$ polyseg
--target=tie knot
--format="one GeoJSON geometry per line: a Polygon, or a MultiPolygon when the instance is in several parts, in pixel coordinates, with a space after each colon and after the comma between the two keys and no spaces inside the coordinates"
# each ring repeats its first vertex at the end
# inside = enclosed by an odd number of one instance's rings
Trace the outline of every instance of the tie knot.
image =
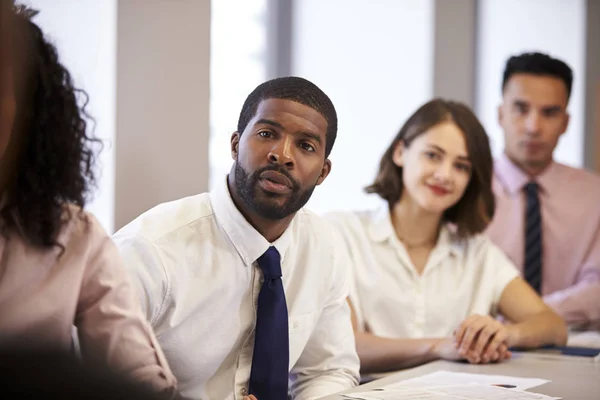
{"type": "Polygon", "coordinates": [[[281,278],[282,276],[280,261],[280,255],[275,247],[271,246],[264,254],[259,257],[257,261],[259,265],[263,272],[265,280],[281,278]]]}
{"type": "Polygon", "coordinates": [[[534,181],[530,182],[525,185],[525,190],[528,195],[535,195],[538,193],[539,185],[534,181]]]}

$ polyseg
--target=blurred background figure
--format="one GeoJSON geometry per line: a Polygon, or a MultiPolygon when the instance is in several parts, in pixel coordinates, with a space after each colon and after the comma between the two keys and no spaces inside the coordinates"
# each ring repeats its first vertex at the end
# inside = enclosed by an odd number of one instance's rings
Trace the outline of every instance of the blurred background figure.
{"type": "Polygon", "coordinates": [[[504,132],[505,144],[504,153],[495,161],[494,176],[494,188],[498,207],[488,234],[519,268],[532,288],[569,323],[580,328],[600,325],[600,202],[600,176],[585,170],[571,167],[555,161],[556,147],[569,126],[570,116],[568,108],[574,80],[572,69],[563,61],[541,53],[524,53],[512,57],[507,61],[503,76],[502,88],[503,100],[498,109],[498,118],[504,132]]]}
{"type": "Polygon", "coordinates": [[[114,245],[93,215],[83,211],[95,182],[94,165],[97,140],[92,137],[88,116],[85,111],[86,94],[75,88],[69,72],[60,62],[55,48],[32,19],[37,12],[25,7],[17,6],[3,11],[10,23],[2,25],[4,39],[6,27],[10,27],[10,41],[3,41],[0,105],[0,344],[16,342],[26,347],[69,351],[72,343],[71,332],[74,324],[77,328],[84,362],[100,367],[108,367],[151,385],[155,390],[173,393],[175,380],[148,324],[114,245]]]}

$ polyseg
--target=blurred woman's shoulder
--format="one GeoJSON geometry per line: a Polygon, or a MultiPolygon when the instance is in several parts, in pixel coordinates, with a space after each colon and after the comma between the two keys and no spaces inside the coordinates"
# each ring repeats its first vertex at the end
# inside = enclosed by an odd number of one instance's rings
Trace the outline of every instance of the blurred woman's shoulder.
{"type": "Polygon", "coordinates": [[[95,215],[76,205],[70,204],[64,205],[63,226],[57,240],[58,245],[63,247],[66,250],[73,247],[84,247],[89,249],[103,246],[104,242],[110,241],[109,235],[99,220],[95,216],[95,215]]]}

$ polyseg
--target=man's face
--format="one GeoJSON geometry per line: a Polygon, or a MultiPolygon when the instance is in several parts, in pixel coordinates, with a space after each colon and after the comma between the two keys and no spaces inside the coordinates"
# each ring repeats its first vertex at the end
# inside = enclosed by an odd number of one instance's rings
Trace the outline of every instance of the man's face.
{"type": "Polygon", "coordinates": [[[569,116],[566,110],[568,99],[567,88],[563,81],[557,77],[519,73],[512,76],[506,84],[503,95],[503,102],[499,108],[499,122],[505,133],[505,151],[508,157],[525,171],[535,171],[540,172],[551,163],[553,152],[557,145],[559,138],[567,129],[569,116]]]}
{"type": "Polygon", "coordinates": [[[236,132],[232,135],[231,144],[232,157],[235,161],[235,188],[245,206],[252,212],[263,218],[274,220],[282,219],[296,212],[306,204],[316,186],[321,184],[330,172],[331,164],[325,156],[327,121],[320,113],[309,107],[290,100],[268,99],[260,103],[254,116],[242,133],[236,132]]]}

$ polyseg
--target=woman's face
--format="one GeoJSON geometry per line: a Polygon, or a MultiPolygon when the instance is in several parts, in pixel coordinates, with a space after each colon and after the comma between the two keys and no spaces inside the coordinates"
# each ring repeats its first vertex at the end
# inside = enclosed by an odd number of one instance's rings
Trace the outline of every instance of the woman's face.
{"type": "Polygon", "coordinates": [[[394,163],[402,169],[404,187],[402,197],[407,197],[426,212],[440,215],[453,206],[462,198],[472,175],[472,168],[467,149],[465,138],[463,133],[454,122],[449,121],[437,124],[417,137],[406,147],[401,141],[394,154],[394,163]]]}

